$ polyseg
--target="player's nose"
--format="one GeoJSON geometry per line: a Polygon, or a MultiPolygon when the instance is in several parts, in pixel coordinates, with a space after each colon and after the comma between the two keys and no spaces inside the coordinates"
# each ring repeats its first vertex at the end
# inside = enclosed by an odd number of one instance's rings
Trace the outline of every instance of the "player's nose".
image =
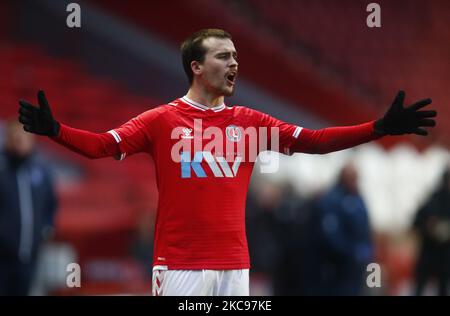
{"type": "Polygon", "coordinates": [[[239,71],[238,70],[238,63],[236,62],[237,63],[233,63],[229,65],[229,70],[235,72],[239,71]]]}
{"type": "Polygon", "coordinates": [[[232,58],[230,63],[229,66],[231,68],[235,68],[237,71],[238,64],[237,60],[233,58],[232,58]]]}

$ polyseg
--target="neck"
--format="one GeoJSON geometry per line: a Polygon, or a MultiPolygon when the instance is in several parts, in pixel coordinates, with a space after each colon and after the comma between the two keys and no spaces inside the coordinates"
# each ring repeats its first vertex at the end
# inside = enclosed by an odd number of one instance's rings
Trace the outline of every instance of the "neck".
{"type": "Polygon", "coordinates": [[[224,96],[222,95],[218,95],[206,90],[205,88],[193,83],[186,95],[188,98],[196,102],[204,105],[210,108],[212,108],[220,105],[224,103],[224,96]]]}

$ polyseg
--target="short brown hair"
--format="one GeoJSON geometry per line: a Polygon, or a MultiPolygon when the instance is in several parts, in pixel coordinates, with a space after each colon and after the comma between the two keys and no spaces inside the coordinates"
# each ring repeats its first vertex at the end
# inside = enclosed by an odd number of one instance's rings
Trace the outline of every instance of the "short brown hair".
{"type": "Polygon", "coordinates": [[[232,39],[231,35],[227,32],[221,29],[203,29],[194,33],[185,40],[181,45],[181,50],[183,67],[188,78],[190,85],[193,81],[193,73],[191,67],[191,62],[194,61],[203,62],[206,53],[206,49],[203,45],[203,40],[212,37],[223,39],[232,39]]]}

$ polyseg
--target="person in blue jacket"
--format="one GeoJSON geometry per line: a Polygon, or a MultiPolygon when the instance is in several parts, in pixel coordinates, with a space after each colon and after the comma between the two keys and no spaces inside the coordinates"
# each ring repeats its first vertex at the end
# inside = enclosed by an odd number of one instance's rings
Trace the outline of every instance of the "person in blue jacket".
{"type": "Polygon", "coordinates": [[[0,156],[0,295],[28,295],[34,274],[38,252],[41,244],[52,228],[54,215],[57,207],[57,202],[53,184],[50,173],[44,163],[37,158],[34,149],[34,139],[32,135],[23,131],[22,126],[17,120],[11,120],[6,122],[4,130],[4,140],[0,156]]]}
{"type": "Polygon", "coordinates": [[[314,253],[309,254],[315,258],[311,274],[315,280],[310,294],[323,295],[363,295],[364,291],[367,265],[373,261],[374,253],[369,219],[366,207],[357,187],[358,173],[354,166],[350,162],[342,170],[337,182],[333,187],[317,200],[317,210],[315,228],[314,253]]]}

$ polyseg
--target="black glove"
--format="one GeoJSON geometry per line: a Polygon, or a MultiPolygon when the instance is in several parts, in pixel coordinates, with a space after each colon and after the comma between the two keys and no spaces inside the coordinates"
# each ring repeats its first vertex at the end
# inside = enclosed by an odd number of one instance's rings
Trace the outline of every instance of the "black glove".
{"type": "Polygon", "coordinates": [[[51,111],[44,93],[42,90],[39,90],[37,96],[39,104],[39,108],[25,101],[21,100],[19,102],[20,106],[19,113],[19,122],[23,124],[23,128],[25,131],[41,135],[52,136],[57,136],[59,132],[60,126],[58,122],[54,120],[51,111]]]}
{"type": "Polygon", "coordinates": [[[414,134],[425,136],[429,133],[421,127],[432,127],[436,125],[435,119],[429,119],[436,116],[437,112],[433,110],[425,111],[417,111],[420,109],[432,103],[432,99],[424,99],[419,101],[408,107],[404,108],[403,106],[405,95],[404,91],[400,90],[397,95],[391,106],[384,116],[384,117],[375,122],[375,132],[380,135],[391,135],[414,134]]]}

